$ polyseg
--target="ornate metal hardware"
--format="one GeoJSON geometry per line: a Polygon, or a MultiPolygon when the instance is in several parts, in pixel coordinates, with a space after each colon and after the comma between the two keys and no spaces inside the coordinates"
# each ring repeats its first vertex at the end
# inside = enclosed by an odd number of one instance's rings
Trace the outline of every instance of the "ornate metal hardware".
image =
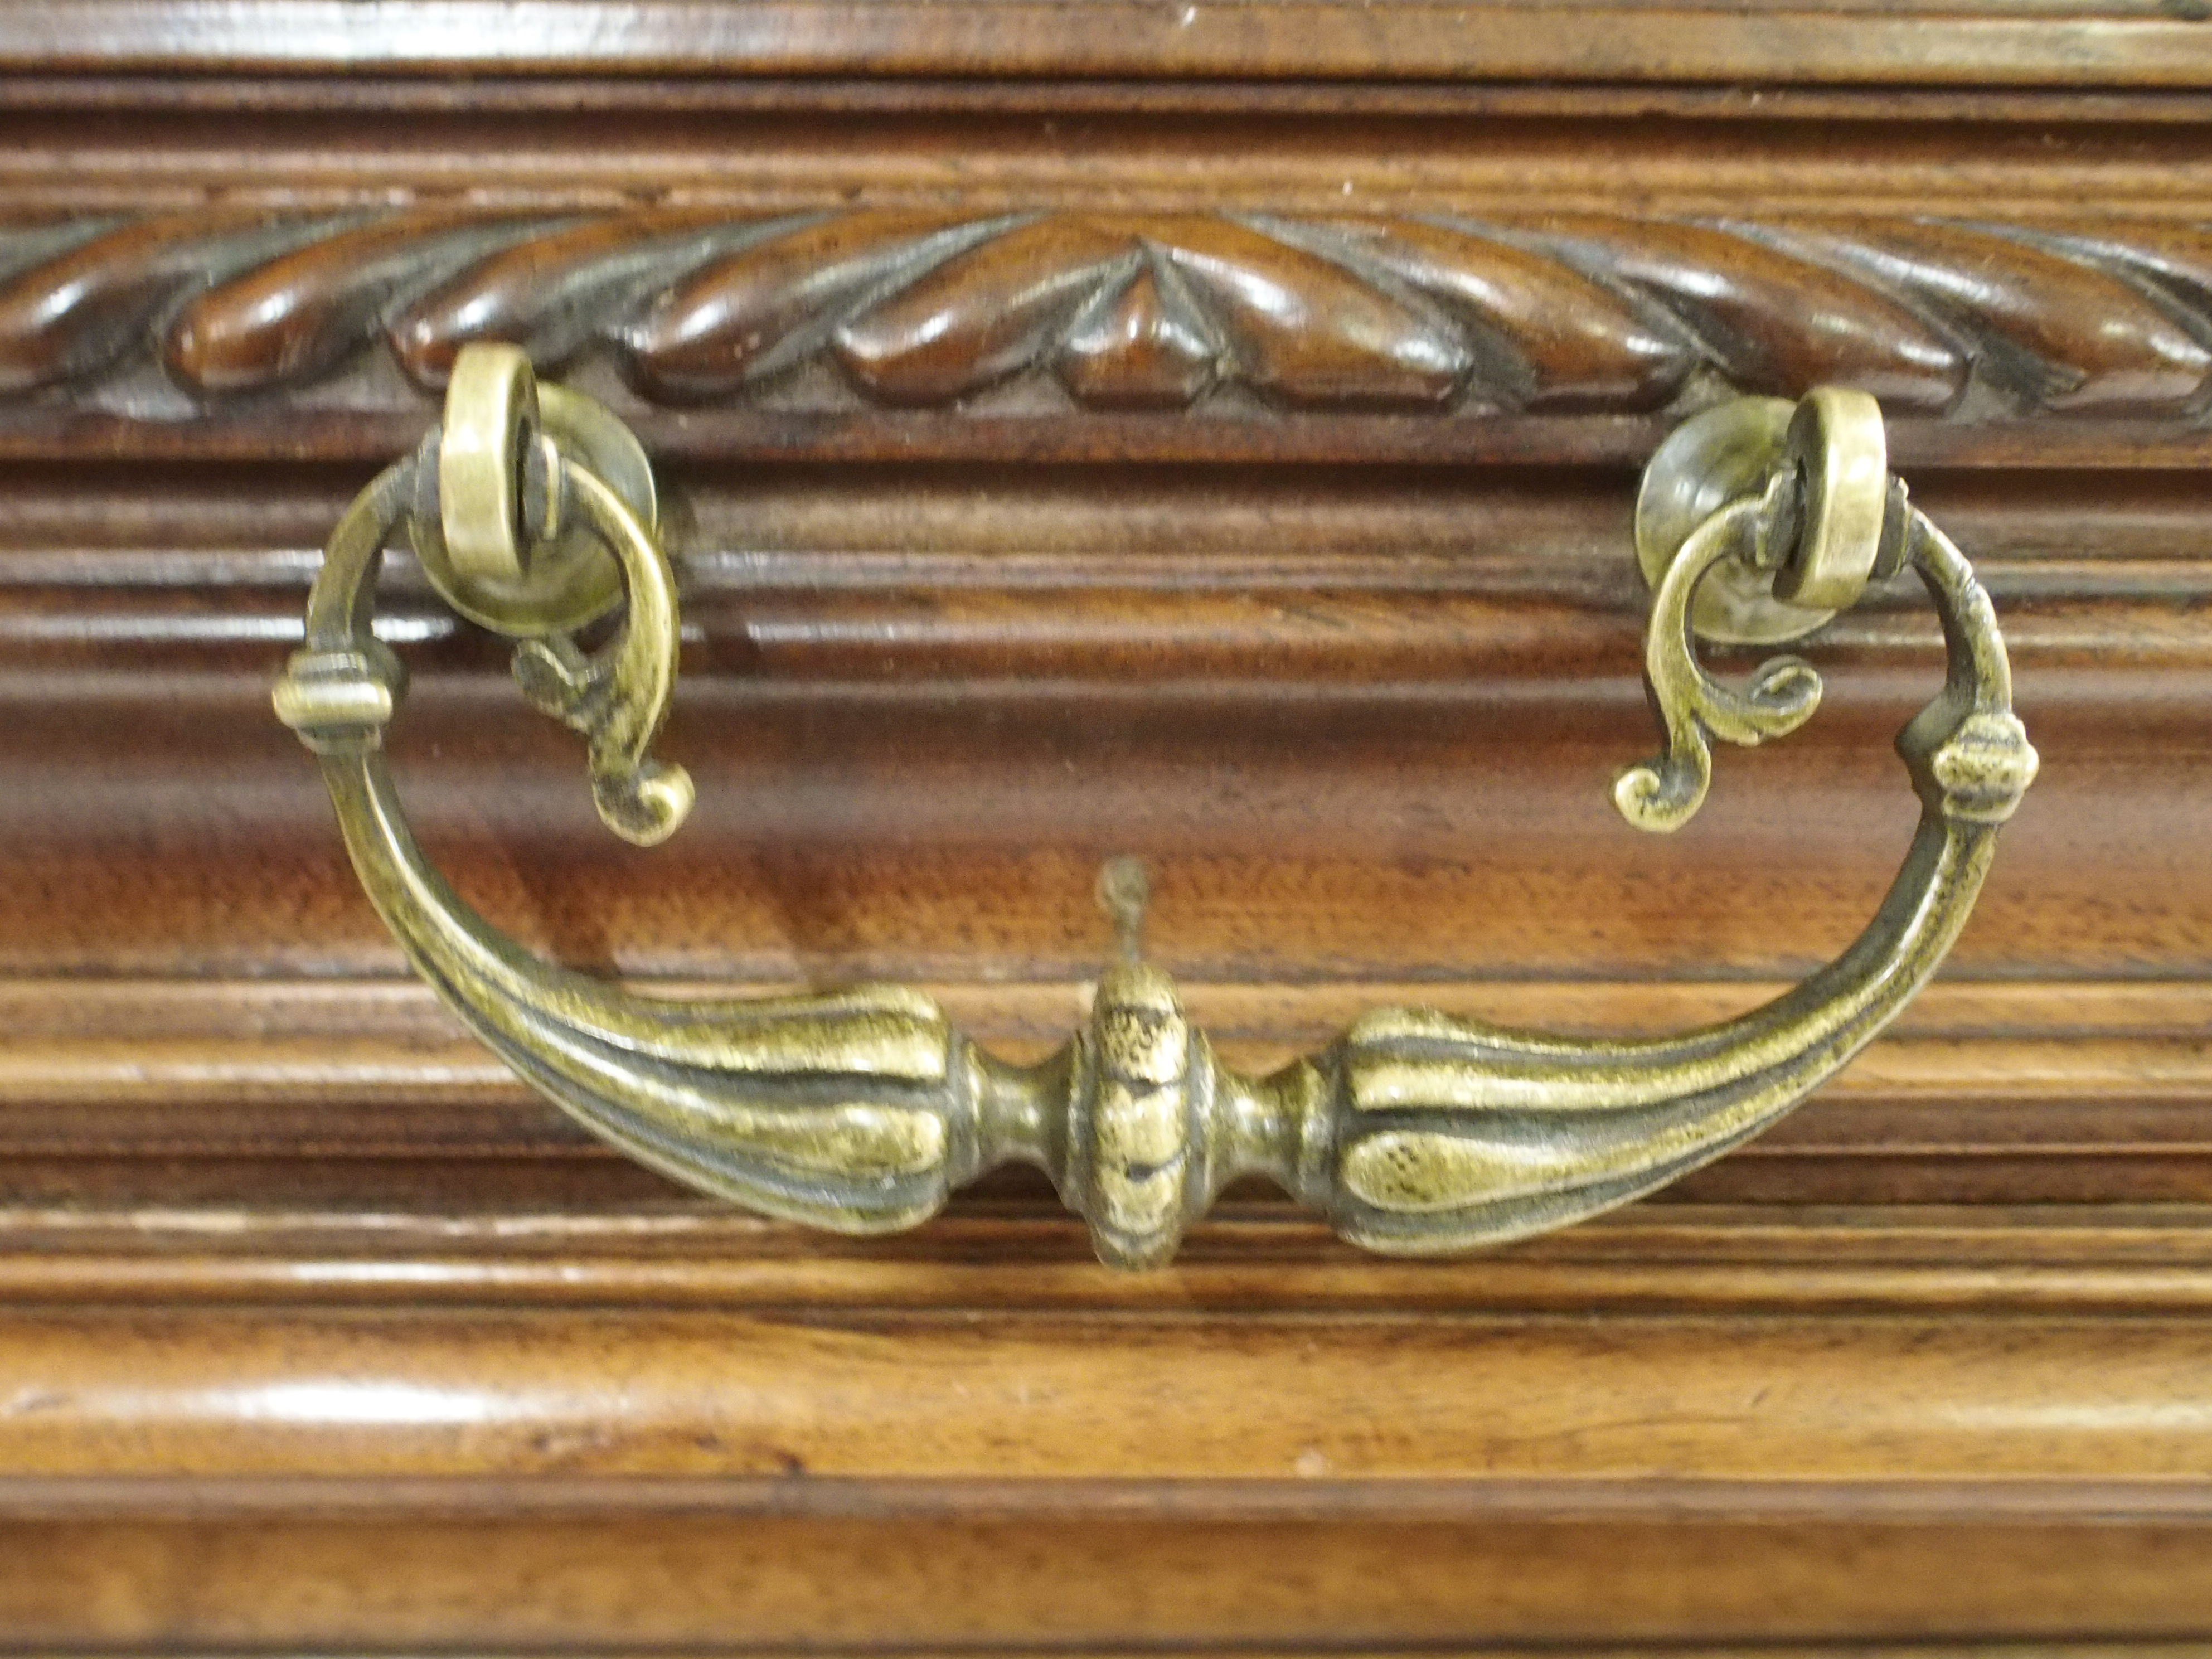
{"type": "Polygon", "coordinates": [[[533,957],[465,904],[423,858],[399,810],[380,744],[404,687],[400,662],[372,633],[373,584],[386,541],[404,528],[432,580],[461,613],[518,640],[514,668],[531,701],[586,734],[598,810],[618,836],[647,845],[674,831],[691,802],[690,779],[647,753],[675,687],[676,580],[657,539],[650,469],[619,422],[576,394],[535,384],[520,351],[477,345],[457,361],[443,428],[362,491],[334,532],[276,708],[320,760],[356,872],[410,960],[459,1015],[523,1077],[607,1140],[679,1181],[769,1213],[857,1234],[912,1226],[978,1172],[1010,1160],[1042,1166],[1110,1265],[1159,1266],[1230,1179],[1256,1172],[1322,1211],[1345,1238],[1382,1251],[1432,1254],[1496,1243],[1561,1226],[1647,1193],[1759,1133],[1843,1066],[1927,981],[1958,934],[2038,759],[2010,706],[2009,666],[1990,603],[1962,556],[1888,476],[1880,411],[1864,393],[1820,389],[1799,404],[1737,399],[1691,420],[1653,458],[1638,503],[1638,551],[1654,588],[1644,668],[1667,747],[1618,780],[1614,799],[1639,828],[1668,831],[1689,819],[1709,787],[1712,738],[1753,744],[1802,724],[1821,694],[1815,670],[1793,656],[1768,661],[1741,690],[1712,679],[1696,659],[1692,635],[1773,642],[1800,637],[1875,580],[1911,568],[1931,593],[1948,644],[1946,684],[1897,740],[1923,811],[1893,889],[1857,942],[1794,990],[1746,1016],[1670,1037],[1591,1042],[1503,1029],[1414,1008],[1370,1012],[1328,1050],[1260,1079],[1220,1066],[1166,976],[1134,950],[1140,872],[1110,867],[1103,886],[1123,920],[1124,957],[1101,976],[1088,1026],[1041,1065],[1008,1065],[951,1029],[928,997],[884,985],[776,1000],[684,1002],[645,997],[533,957]],[[569,635],[627,595],[627,613],[609,644],[587,654],[569,635]]]}

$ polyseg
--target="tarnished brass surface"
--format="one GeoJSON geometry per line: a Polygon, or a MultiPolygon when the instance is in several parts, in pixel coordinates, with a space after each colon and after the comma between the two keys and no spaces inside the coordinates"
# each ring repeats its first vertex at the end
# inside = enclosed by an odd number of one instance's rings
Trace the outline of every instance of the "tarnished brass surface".
{"type": "MultiPolygon", "coordinates": [[[[527,445],[522,454],[494,456],[499,473],[513,481],[507,490],[489,488],[478,475],[477,491],[454,490],[443,428],[434,463],[418,469],[418,486],[428,485],[431,500],[418,500],[406,519],[410,542],[426,575],[449,605],[471,622],[510,637],[540,638],[577,629],[611,612],[623,599],[623,577],[617,561],[590,525],[558,520],[560,497],[540,493],[539,504],[557,516],[527,537],[518,521],[525,504],[522,487],[533,465],[543,471],[549,447],[610,486],[650,537],[658,530],[658,499],[649,462],[634,434],[597,401],[556,385],[535,386],[535,429],[517,428],[515,436],[527,445]],[[490,543],[505,534],[497,553],[465,565],[448,539],[449,520],[468,534],[490,543]]],[[[494,401],[478,416],[485,424],[503,421],[505,410],[494,401]]]]}
{"type": "Polygon", "coordinates": [[[462,579],[516,583],[524,578],[531,540],[522,522],[523,458],[538,439],[538,409],[534,374],[526,354],[511,345],[490,345],[458,363],[447,392],[438,470],[439,519],[454,573],[462,579]]]}
{"type": "MultiPolygon", "coordinates": [[[[1668,749],[1616,785],[1616,801],[1640,828],[1672,830],[1694,812],[1710,783],[1711,738],[1750,744],[1793,730],[1818,706],[1819,677],[1793,657],[1769,662],[1743,691],[1715,682],[1696,661],[1692,630],[1699,581],[1723,570],[1768,582],[1808,555],[1820,602],[1849,603],[1866,580],[1911,566],[1932,594],[1948,643],[1946,684],[1897,742],[1923,811],[1895,885],[1864,933],[1836,962],[1753,1013],[1672,1037],[1571,1040],[1404,1008],[1370,1012],[1328,1050],[1260,1079],[1221,1066],[1164,973],[1141,958],[1142,872],[1117,865],[1100,884],[1121,933],[1123,957],[1103,974],[1088,1024],[1058,1054],[1032,1067],[998,1060],[951,1029],[929,998],[891,986],[768,1001],[678,1002],[643,997],[533,957],[473,912],[425,861],[396,803],[380,742],[404,688],[399,663],[370,631],[371,593],[383,546],[421,507],[421,473],[435,446],[382,474],[340,521],[308,606],[306,641],[275,693],[279,714],[320,757],[351,858],[370,897],[425,979],[515,1071],[608,1140],[673,1177],[761,1211],[852,1233],[897,1230],[930,1216],[954,1188],[994,1164],[1021,1160],[1046,1169],[1111,1265],[1160,1265],[1229,1180],[1259,1173],[1326,1213],[1342,1237],[1385,1252],[1437,1254],[1558,1228],[1650,1191],[1759,1133],[1842,1067],[1927,981],[1960,932],[1990,864],[1996,833],[2033,778],[2037,758],[2010,707],[2010,672],[1990,604],[1960,553],[1867,462],[1868,410],[1831,401],[1790,423],[1758,410],[1753,448],[1657,574],[1645,669],[1668,749]],[[1837,453],[1838,419],[1856,450],[1837,453]]],[[[671,832],[690,803],[690,780],[646,755],[672,690],[677,640],[674,580],[649,525],[557,439],[547,465],[521,469],[520,526],[587,527],[619,562],[630,609],[614,641],[589,657],[562,633],[526,627],[515,667],[532,700],[586,733],[599,809],[619,834],[648,842],[671,832]]],[[[1681,477],[1675,499],[1697,500],[1698,479],[1681,477]]]]}
{"type": "MultiPolygon", "coordinates": [[[[1764,488],[1787,442],[1796,406],[1782,398],[1745,397],[1715,406],[1676,427],[1647,463],[1638,488],[1633,531],[1638,565],[1648,586],[1656,591],[1690,536],[1724,504],[1764,488]]],[[[1723,560],[1694,586],[1692,623],[1698,636],[1719,643],[1773,645],[1801,640],[1831,620],[1835,611],[1786,602],[1775,597],[1773,572],[1747,560],[1723,560]]]]}

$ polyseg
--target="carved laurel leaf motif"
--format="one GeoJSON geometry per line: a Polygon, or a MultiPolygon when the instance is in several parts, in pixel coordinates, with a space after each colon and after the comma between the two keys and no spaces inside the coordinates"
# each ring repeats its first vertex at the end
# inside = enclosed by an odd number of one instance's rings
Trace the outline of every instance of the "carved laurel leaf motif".
{"type": "Polygon", "coordinates": [[[173,379],[198,393],[211,396],[260,390],[319,379],[339,367],[376,333],[380,315],[394,301],[461,265],[530,234],[527,223],[479,222],[444,212],[371,220],[321,236],[276,261],[264,263],[210,285],[189,301],[166,329],[161,356],[173,379]]]}
{"type": "Polygon", "coordinates": [[[2212,344],[2212,232],[2195,227],[2131,227],[2124,243],[2098,236],[2013,230],[2009,235],[2124,272],[2166,305],[2171,315],[2197,340],[2212,344]]]}
{"type": "Polygon", "coordinates": [[[2212,374],[2212,353],[2129,276],[2060,250],[1962,225],[1917,222],[1875,226],[1843,235],[1801,234],[1802,246],[1819,249],[1838,264],[1905,291],[1966,342],[1977,368],[1991,382],[2042,409],[2075,414],[2165,415],[2186,410],[2212,374]]]}
{"type": "Polygon", "coordinates": [[[14,267],[0,289],[0,396],[95,380],[137,349],[161,346],[160,320],[178,297],[240,270],[248,270],[338,228],[339,221],[265,222],[246,215],[210,211],[126,221],[88,221],[79,225],[38,226],[14,233],[0,264],[14,267]]]}
{"type": "Polygon", "coordinates": [[[149,218],[26,225],[0,233],[0,397],[98,399],[109,381],[158,374],[179,420],[244,397],[288,394],[354,374],[379,346],[417,387],[437,389],[462,344],[511,340],[550,364],[605,358],[645,404],[960,410],[1006,386],[1066,410],[1345,410],[1477,417],[1510,412],[1639,414],[1708,400],[1721,389],[1792,395],[1817,382],[1869,390],[1894,413],[1961,418],[2199,418],[2212,391],[2212,235],[2193,227],[2050,229],[1907,218],[1761,224],[1585,216],[1483,222],[1458,218],[1033,211],[980,216],[879,208],[746,219],[708,208],[537,219],[430,209],[309,217],[216,209],[149,218]]]}
{"type": "Polygon", "coordinates": [[[1647,294],[1686,329],[1705,361],[1736,390],[1790,397],[1811,384],[1838,384],[1871,392],[1893,410],[1942,410],[1955,403],[1970,374],[1970,360],[1927,316],[1881,284],[1789,252],[1731,228],[1680,223],[1596,220],[1547,226],[1547,245],[1594,274],[1647,294]]]}
{"type": "Polygon", "coordinates": [[[836,357],[857,384],[884,403],[927,407],[953,401],[1039,362],[1065,333],[1077,311],[1109,283],[1117,266],[1131,270],[1141,256],[1135,243],[1110,227],[1077,216],[1055,216],[1030,221],[944,260],[900,291],[848,318],[835,332],[836,357]]]}
{"type": "Polygon", "coordinates": [[[594,344],[605,318],[631,309],[646,291],[665,284],[667,270],[688,266],[764,234],[760,225],[730,226],[722,214],[703,210],[587,219],[530,236],[468,264],[392,314],[386,330],[391,350],[412,380],[428,390],[442,391],[460,347],[474,339],[498,339],[524,347],[535,362],[560,367],[594,344]]]}
{"type": "Polygon", "coordinates": [[[1177,273],[1154,251],[1132,264],[1126,282],[1103,289],[1063,337],[1055,362],[1059,379],[1077,402],[1100,408],[1182,408],[1198,400],[1217,377],[1225,348],[1177,273]]]}
{"type": "Polygon", "coordinates": [[[1310,228],[1271,221],[1278,234],[1333,234],[1354,269],[1367,264],[1431,297],[1465,325],[1478,363],[1476,386],[1492,403],[1534,410],[1645,410],[1662,407],[1674,397],[1699,358],[1691,339],[1680,331],[1654,325],[1644,305],[1556,256],[1470,228],[1416,220],[1346,219],[1310,228]]]}

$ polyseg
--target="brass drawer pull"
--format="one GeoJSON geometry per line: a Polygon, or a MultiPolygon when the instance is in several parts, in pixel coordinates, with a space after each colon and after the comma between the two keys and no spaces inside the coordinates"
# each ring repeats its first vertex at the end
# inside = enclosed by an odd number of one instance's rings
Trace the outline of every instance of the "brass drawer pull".
{"type": "Polygon", "coordinates": [[[514,669],[532,702],[586,734],[597,807],[617,834],[647,845],[674,831],[691,802],[690,779],[647,753],[673,693],[678,646],[676,581],[657,538],[650,469],[620,422],[576,393],[535,385],[519,350],[475,345],[456,364],[444,428],[362,491],[335,530],[307,607],[306,639],[275,691],[278,714],[319,757],[357,874],[412,963],[449,1005],[524,1078],[609,1141],[677,1179],[764,1212],[859,1234],[914,1225],[977,1173],[1007,1160],[1043,1167],[1111,1265],[1159,1266],[1230,1179],[1256,1172],[1324,1212],[1343,1237],[1385,1252],[1443,1253],[1553,1229],[1642,1195],[1758,1133],[1841,1068],[1926,982],[1959,933],[2037,759],[2010,706],[2009,666],[1990,603],[1965,559],[1888,476],[1880,412],[1864,393],[1820,389],[1799,404],[1737,399],[1686,423],[1653,458],[1638,501],[1638,551],[1654,586],[1644,668],[1667,747],[1618,781],[1615,800],[1639,828],[1671,830],[1693,814],[1710,784],[1711,738],[1751,744],[1795,729],[1819,702],[1819,676],[1796,657],[1770,660],[1741,690],[1711,678],[1695,658],[1692,635],[1770,643],[1802,635],[1875,580],[1911,567],[1932,594],[1948,646],[1946,684],[1897,740],[1923,812],[1891,893],[1858,941],[1791,992],[1741,1018],[1667,1038],[1588,1042],[1498,1028],[1416,1008],[1372,1012],[1326,1051],[1257,1079],[1220,1066],[1165,975],[1133,952],[1103,973],[1087,1027],[1038,1066],[1006,1064],[951,1029],[927,996],[884,985],[758,1002],[655,1000],[538,960],[469,908],[422,857],[396,801],[380,743],[404,687],[401,664],[372,634],[373,583],[386,540],[404,527],[433,581],[461,613],[518,640],[514,669]],[[609,645],[587,655],[569,635],[627,596],[628,611],[609,645]]]}

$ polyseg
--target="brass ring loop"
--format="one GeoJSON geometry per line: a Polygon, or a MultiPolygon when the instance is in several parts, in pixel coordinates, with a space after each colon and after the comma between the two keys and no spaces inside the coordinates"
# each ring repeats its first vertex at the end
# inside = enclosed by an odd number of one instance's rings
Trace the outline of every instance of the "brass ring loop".
{"type": "Polygon", "coordinates": [[[464,582],[520,584],[527,574],[529,538],[523,528],[523,457],[535,437],[538,415],[535,375],[527,356],[512,345],[487,345],[462,352],[456,360],[446,397],[437,471],[439,522],[454,574],[464,582]]]}
{"type": "Polygon", "coordinates": [[[1772,591],[1777,600],[1806,608],[1838,611],[1856,602],[1874,568],[1881,541],[1888,483],[1886,438],[1878,404],[1870,394],[1855,390],[1822,386],[1808,393],[1796,408],[1785,441],[1782,465],[1793,475],[1799,496],[1794,549],[1775,576],[1772,591]]]}
{"type": "MultiPolygon", "coordinates": [[[[540,638],[575,631],[609,614],[623,601],[623,572],[603,538],[589,524],[561,521],[558,491],[551,491],[551,512],[526,555],[517,554],[512,574],[486,561],[465,569],[456,554],[445,520],[453,436],[450,416],[437,434],[437,511],[411,511],[405,520],[410,541],[424,574],[448,605],[466,619],[514,639],[540,638]]],[[[474,416],[479,426],[462,438],[465,477],[472,465],[513,482],[516,534],[529,537],[520,489],[531,467],[527,452],[532,441],[592,472],[609,486],[649,535],[658,534],[659,498],[650,463],[634,433],[592,398],[554,384],[534,384],[531,395],[536,411],[535,427],[498,425],[514,446],[484,457],[485,425],[507,417],[496,409],[474,416]]],[[[466,386],[478,352],[507,349],[471,345],[458,355],[448,398],[466,386]]],[[[485,519],[508,507],[483,494],[470,532],[489,534],[485,519]]],[[[555,482],[552,469],[540,465],[541,483],[555,482]]]]}

